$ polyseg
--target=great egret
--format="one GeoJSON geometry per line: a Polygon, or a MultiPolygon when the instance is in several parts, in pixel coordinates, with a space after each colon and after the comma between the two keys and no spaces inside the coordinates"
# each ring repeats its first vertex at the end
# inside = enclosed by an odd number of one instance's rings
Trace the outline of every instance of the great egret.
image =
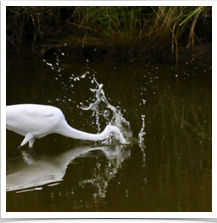
{"type": "Polygon", "coordinates": [[[59,108],[52,106],[47,105],[27,104],[19,104],[13,105],[6,106],[6,128],[26,137],[24,139],[18,148],[18,149],[25,145],[25,144],[29,142],[29,147],[32,147],[36,138],[41,138],[49,134],[55,133],[63,135],[71,138],[83,140],[97,141],[101,141],[106,139],[109,135],[113,133],[117,135],[119,140],[123,144],[127,144],[126,140],[123,136],[118,127],[110,125],[107,125],[103,132],[99,134],[94,134],[88,133],[75,129],[68,125],[62,112],[59,108]]]}

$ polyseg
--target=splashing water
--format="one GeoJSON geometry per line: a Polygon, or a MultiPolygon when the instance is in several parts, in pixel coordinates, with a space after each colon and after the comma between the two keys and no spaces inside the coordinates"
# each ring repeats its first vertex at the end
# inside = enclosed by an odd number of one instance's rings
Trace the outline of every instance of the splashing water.
{"type": "MultiPolygon", "coordinates": [[[[90,104],[89,106],[85,107],[81,104],[81,109],[84,110],[92,110],[95,112],[97,125],[98,125],[98,130],[100,130],[99,123],[99,117],[100,115],[104,117],[108,122],[109,120],[109,124],[112,124],[118,127],[128,142],[132,137],[132,133],[130,129],[130,124],[123,116],[120,110],[115,107],[109,103],[105,95],[103,88],[103,84],[99,84],[96,80],[97,79],[93,78],[94,82],[96,83],[98,88],[96,89],[89,89],[94,93],[95,93],[96,98],[95,102],[90,104]]],[[[107,139],[109,140],[105,143],[111,142],[111,139],[107,139]]]]}
{"type": "Polygon", "coordinates": [[[138,135],[138,142],[141,149],[143,153],[143,165],[145,168],[146,164],[146,156],[145,149],[146,149],[144,136],[146,135],[145,128],[145,115],[141,115],[142,121],[142,126],[140,131],[138,135]]]}
{"type": "MultiPolygon", "coordinates": [[[[82,80],[87,78],[91,79],[91,83],[96,83],[96,89],[89,89],[95,94],[96,100],[95,98],[95,102],[91,103],[86,108],[80,101],[80,106],[76,106],[79,107],[83,110],[90,110],[94,111],[93,115],[96,119],[95,124],[96,122],[98,132],[96,133],[100,133],[104,130],[102,128],[101,130],[100,116],[104,117],[104,118],[107,122],[107,124],[110,124],[118,127],[120,131],[124,137],[128,142],[131,141],[132,137],[132,133],[130,129],[130,125],[128,121],[124,118],[120,110],[109,103],[105,95],[103,88],[103,84],[99,84],[96,80],[94,72],[95,73],[97,73],[93,70],[92,76],[90,72],[91,71],[87,71],[81,75],[77,75],[72,73],[69,77],[69,82],[70,86],[68,87],[63,78],[62,79],[61,71],[64,70],[65,65],[60,65],[59,55],[55,54],[56,56],[56,64],[54,64],[47,62],[44,58],[43,60],[46,64],[54,70],[58,69],[58,76],[54,76],[56,81],[61,82],[64,86],[61,88],[67,91],[69,90],[73,93],[76,93],[70,89],[74,87],[74,83],[77,82],[82,81],[82,80]]],[[[59,97],[55,99],[60,103],[65,102],[66,98],[66,96],[60,97],[62,96],[57,96],[59,97]]],[[[105,141],[105,143],[112,144],[113,142],[112,137],[109,137],[107,141],[105,141]]],[[[72,102],[72,99],[68,97],[68,101],[72,102]]],[[[61,53],[62,57],[63,56],[65,55],[61,53]]],[[[51,100],[49,100],[49,103],[51,103],[51,100]]],[[[88,59],[86,62],[89,63],[88,59]]],[[[90,68],[87,65],[88,69],[90,68]]]]}
{"type": "Polygon", "coordinates": [[[139,143],[141,147],[144,147],[144,135],[146,135],[146,132],[144,131],[145,129],[145,115],[141,115],[142,121],[142,126],[139,134],[138,135],[139,143]]]}

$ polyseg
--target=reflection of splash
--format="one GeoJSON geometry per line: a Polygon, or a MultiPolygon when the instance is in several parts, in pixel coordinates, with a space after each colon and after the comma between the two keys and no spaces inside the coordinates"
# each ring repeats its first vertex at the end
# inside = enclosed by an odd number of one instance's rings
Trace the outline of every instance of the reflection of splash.
{"type": "Polygon", "coordinates": [[[126,139],[127,141],[132,138],[132,133],[130,130],[130,123],[127,121],[126,120],[121,113],[121,111],[109,103],[105,95],[103,88],[103,84],[98,84],[98,83],[94,77],[93,81],[94,80],[98,87],[98,89],[90,89],[91,91],[95,93],[96,99],[97,100],[93,103],[92,103],[87,107],[82,106],[81,109],[86,110],[92,110],[95,112],[96,116],[96,122],[98,125],[99,127],[99,115],[103,116],[105,119],[119,128],[126,139]]]}
{"type": "Polygon", "coordinates": [[[125,151],[124,147],[117,145],[112,151],[111,147],[104,146],[98,147],[81,147],[75,148],[61,154],[52,157],[48,156],[36,156],[35,154],[31,154],[31,151],[22,151],[23,161],[18,160],[14,166],[14,160],[7,160],[7,170],[9,173],[6,177],[6,191],[16,191],[23,192],[31,190],[36,190],[43,189],[41,186],[45,185],[52,186],[57,184],[62,181],[67,169],[69,163],[79,156],[88,156],[88,152],[96,150],[100,150],[104,153],[106,158],[108,162],[107,166],[100,167],[102,163],[98,162],[97,167],[99,171],[94,171],[93,175],[96,176],[92,179],[85,179],[80,182],[80,186],[88,182],[92,182],[93,185],[97,187],[101,197],[106,188],[109,180],[111,180],[117,172],[120,167],[123,160],[129,156],[129,152],[125,151]]]}
{"type": "Polygon", "coordinates": [[[95,201],[106,196],[107,188],[109,181],[113,179],[116,175],[118,171],[122,168],[122,164],[124,160],[130,157],[131,151],[126,149],[121,146],[116,146],[115,149],[111,149],[103,151],[107,159],[106,165],[101,165],[103,164],[99,161],[97,162],[93,172],[93,178],[89,179],[86,179],[79,181],[79,186],[85,186],[86,184],[90,184],[94,187],[97,188],[97,192],[95,192],[93,196],[94,196],[95,201]]]}

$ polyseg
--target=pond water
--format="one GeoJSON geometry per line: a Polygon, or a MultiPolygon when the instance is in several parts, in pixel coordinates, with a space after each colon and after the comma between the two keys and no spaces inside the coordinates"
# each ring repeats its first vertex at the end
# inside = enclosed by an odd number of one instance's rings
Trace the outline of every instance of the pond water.
{"type": "Polygon", "coordinates": [[[78,140],[55,134],[49,135],[35,141],[33,150],[28,149],[27,144],[20,150],[15,150],[23,140],[23,136],[7,130],[6,141],[7,152],[6,163],[6,212],[140,212],[212,212],[212,71],[211,62],[191,60],[180,62],[177,68],[174,63],[149,61],[144,61],[140,63],[107,63],[85,59],[73,61],[62,51],[58,51],[48,58],[37,59],[21,57],[7,59],[6,89],[6,105],[25,103],[43,104],[56,106],[62,110],[68,123],[73,127],[86,132],[95,133],[102,132],[108,123],[116,124],[131,143],[127,145],[121,145],[113,138],[97,143],[78,140]],[[95,111],[83,109],[96,101],[96,91],[92,90],[98,88],[96,82],[103,85],[103,90],[108,103],[116,109],[121,122],[115,123],[113,112],[102,102],[95,111]]]}

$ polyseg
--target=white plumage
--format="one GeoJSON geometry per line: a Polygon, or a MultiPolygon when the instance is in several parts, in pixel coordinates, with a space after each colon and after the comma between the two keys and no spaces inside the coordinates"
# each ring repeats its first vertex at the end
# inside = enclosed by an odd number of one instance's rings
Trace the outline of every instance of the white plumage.
{"type": "Polygon", "coordinates": [[[103,132],[99,134],[94,134],[88,133],[75,129],[68,125],[62,112],[59,108],[52,106],[47,105],[25,104],[19,104],[17,105],[12,105],[6,106],[6,128],[19,134],[25,136],[19,148],[29,142],[29,147],[32,147],[36,138],[41,138],[49,134],[55,133],[63,135],[71,138],[83,140],[98,141],[105,140],[109,135],[113,133],[117,135],[119,139],[121,144],[126,144],[127,142],[117,126],[107,125],[103,132]]]}

